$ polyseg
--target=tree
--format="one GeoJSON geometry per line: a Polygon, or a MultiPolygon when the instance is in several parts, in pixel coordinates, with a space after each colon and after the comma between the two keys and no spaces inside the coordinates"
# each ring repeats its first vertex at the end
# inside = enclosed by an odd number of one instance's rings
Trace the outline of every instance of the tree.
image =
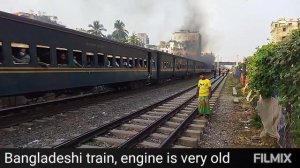
{"type": "Polygon", "coordinates": [[[106,38],[110,40],[114,40],[113,36],[110,34],[109,34],[105,36],[107,37],[106,38]]]}
{"type": "Polygon", "coordinates": [[[143,46],[143,44],[136,34],[134,33],[132,33],[132,34],[128,39],[127,43],[132,45],[143,46]]]}
{"type": "Polygon", "coordinates": [[[102,24],[101,25],[99,21],[94,21],[93,24],[89,24],[88,27],[91,28],[91,29],[87,31],[89,33],[97,36],[104,37],[104,33],[103,35],[102,31],[107,31],[102,24]]]}
{"type": "Polygon", "coordinates": [[[112,33],[112,37],[118,41],[122,42],[126,42],[127,36],[128,38],[128,33],[129,33],[125,28],[125,24],[121,21],[120,20],[116,20],[114,24],[114,28],[115,28],[114,32],[112,33]]]}

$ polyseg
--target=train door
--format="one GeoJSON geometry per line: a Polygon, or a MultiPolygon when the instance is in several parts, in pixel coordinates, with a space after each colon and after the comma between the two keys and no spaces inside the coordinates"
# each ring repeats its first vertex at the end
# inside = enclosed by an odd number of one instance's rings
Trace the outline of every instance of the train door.
{"type": "Polygon", "coordinates": [[[148,75],[148,79],[151,79],[152,77],[152,57],[151,52],[148,52],[147,55],[147,65],[148,69],[147,67],[148,75]]]}
{"type": "Polygon", "coordinates": [[[175,77],[175,64],[176,66],[175,61],[176,59],[173,55],[172,60],[172,66],[173,64],[172,71],[172,77],[175,77]]]}
{"type": "Polygon", "coordinates": [[[161,56],[159,52],[156,52],[157,56],[156,54],[157,60],[157,80],[159,81],[160,80],[161,66],[161,56]]]}

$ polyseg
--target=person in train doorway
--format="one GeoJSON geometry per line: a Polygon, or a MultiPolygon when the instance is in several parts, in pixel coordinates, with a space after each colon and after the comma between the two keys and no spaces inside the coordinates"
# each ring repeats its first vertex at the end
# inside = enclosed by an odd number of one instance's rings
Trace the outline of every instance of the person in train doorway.
{"type": "Polygon", "coordinates": [[[206,78],[204,73],[201,73],[200,76],[200,80],[198,81],[198,85],[197,94],[199,95],[198,98],[198,114],[200,115],[204,115],[204,116],[208,117],[212,114],[211,113],[209,102],[209,98],[211,97],[211,82],[210,80],[206,78]]]}
{"type": "Polygon", "coordinates": [[[23,49],[20,49],[19,55],[16,57],[13,56],[13,60],[15,63],[19,63],[28,64],[30,61],[30,56],[26,53],[26,49],[22,48],[23,49]]]}

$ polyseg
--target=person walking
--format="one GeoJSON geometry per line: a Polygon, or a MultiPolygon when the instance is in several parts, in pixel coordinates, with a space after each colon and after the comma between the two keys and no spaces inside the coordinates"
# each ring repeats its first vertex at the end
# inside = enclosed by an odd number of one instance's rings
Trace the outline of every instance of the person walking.
{"type": "Polygon", "coordinates": [[[201,115],[210,116],[211,114],[210,106],[209,103],[209,99],[211,96],[211,82],[208,78],[207,80],[204,73],[201,73],[200,76],[200,80],[198,81],[198,85],[197,94],[199,95],[198,98],[198,114],[201,115]]]}

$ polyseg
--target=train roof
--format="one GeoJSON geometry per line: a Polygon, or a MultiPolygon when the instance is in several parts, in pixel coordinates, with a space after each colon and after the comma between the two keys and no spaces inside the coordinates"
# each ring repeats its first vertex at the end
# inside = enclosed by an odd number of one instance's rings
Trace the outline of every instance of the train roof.
{"type": "Polygon", "coordinates": [[[86,33],[75,30],[57,25],[52,24],[43,22],[36,20],[31,19],[19,16],[4,12],[0,11],[0,18],[2,18],[12,20],[17,22],[21,22],[27,24],[29,24],[45,28],[63,32],[85,37],[88,38],[99,40],[109,43],[115,44],[131,48],[147,51],[151,52],[155,51],[154,52],[164,53],[162,54],[167,55],[175,57],[179,57],[184,59],[196,61],[201,62],[201,61],[196,60],[189,58],[176,55],[156,50],[154,50],[147,48],[137,46],[123,43],[112,40],[106,38],[100,37],[86,33]]]}

